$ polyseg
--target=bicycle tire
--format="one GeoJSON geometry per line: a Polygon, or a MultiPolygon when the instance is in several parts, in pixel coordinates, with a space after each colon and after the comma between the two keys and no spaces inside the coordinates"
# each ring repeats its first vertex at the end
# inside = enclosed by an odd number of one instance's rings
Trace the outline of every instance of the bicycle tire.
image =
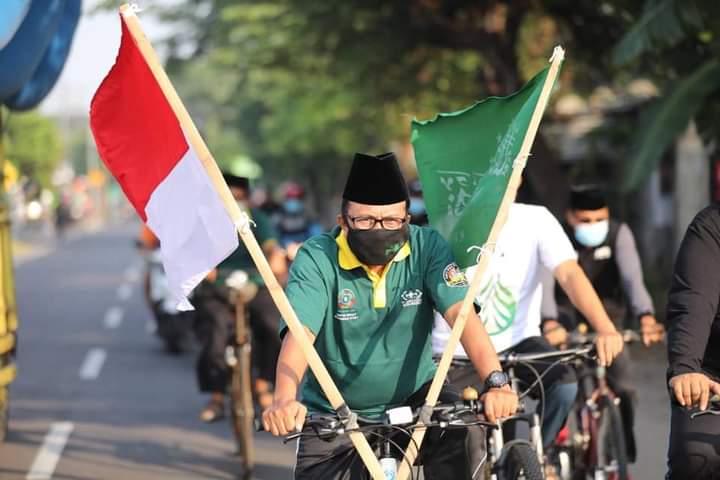
{"type": "Polygon", "coordinates": [[[245,477],[249,478],[253,470],[255,462],[254,441],[254,420],[255,416],[252,389],[250,349],[239,347],[237,362],[233,368],[230,392],[231,404],[231,420],[238,448],[237,452],[241,459],[245,477]]]}
{"type": "Polygon", "coordinates": [[[503,466],[501,479],[505,480],[544,480],[543,469],[538,459],[536,450],[530,443],[518,443],[508,444],[502,456],[504,465],[503,466]]]}
{"type": "Polygon", "coordinates": [[[612,471],[606,472],[605,478],[608,480],[628,480],[628,469],[627,452],[625,443],[624,430],[621,415],[619,409],[615,402],[610,397],[603,397],[601,405],[601,414],[597,431],[598,436],[596,444],[597,452],[597,459],[605,464],[614,464],[612,471]]]}
{"type": "Polygon", "coordinates": [[[7,387],[0,387],[0,444],[6,439],[9,428],[9,392],[7,387]]]}

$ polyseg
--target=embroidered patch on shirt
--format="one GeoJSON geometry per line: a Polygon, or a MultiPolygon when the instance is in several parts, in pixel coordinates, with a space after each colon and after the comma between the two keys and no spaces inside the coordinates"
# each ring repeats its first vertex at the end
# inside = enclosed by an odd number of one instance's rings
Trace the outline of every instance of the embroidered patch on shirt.
{"type": "Polygon", "coordinates": [[[456,263],[452,263],[447,265],[443,272],[443,278],[446,284],[451,287],[460,287],[468,285],[467,280],[465,275],[456,263]]]}

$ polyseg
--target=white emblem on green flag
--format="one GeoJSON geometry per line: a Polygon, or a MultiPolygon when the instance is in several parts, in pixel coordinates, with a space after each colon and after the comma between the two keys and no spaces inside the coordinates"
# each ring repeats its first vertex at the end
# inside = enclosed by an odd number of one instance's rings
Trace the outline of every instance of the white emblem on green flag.
{"type": "Polygon", "coordinates": [[[490,97],[458,112],[438,114],[434,119],[426,121],[412,120],[412,139],[418,170],[423,186],[424,199],[430,222],[449,241],[458,264],[464,269],[476,263],[478,252],[470,248],[483,246],[487,240],[505,191],[548,72],[549,68],[542,71],[517,92],[507,97],[490,97]]]}

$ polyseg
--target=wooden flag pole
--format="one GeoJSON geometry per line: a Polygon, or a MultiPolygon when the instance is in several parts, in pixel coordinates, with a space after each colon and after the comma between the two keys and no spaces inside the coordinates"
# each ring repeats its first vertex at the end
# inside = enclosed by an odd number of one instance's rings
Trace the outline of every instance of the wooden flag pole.
{"type": "MultiPolygon", "coordinates": [[[[501,202],[499,210],[486,242],[486,246],[494,246],[507,219],[509,208],[515,200],[521,181],[521,177],[541,120],[561,64],[564,58],[564,50],[557,45],[550,59],[551,65],[543,86],[510,177],[508,185],[501,202]]],[[[472,281],[453,326],[449,340],[445,348],[432,383],[427,395],[425,406],[431,408],[435,406],[446,378],[455,351],[459,343],[477,292],[492,255],[493,247],[481,250],[479,260],[472,281]]],[[[419,421],[416,427],[405,453],[406,461],[401,462],[397,478],[401,480],[407,480],[410,473],[410,467],[415,461],[424,438],[426,430],[419,421]]]]}
{"type": "MultiPolygon", "coordinates": [[[[220,170],[163,68],[152,46],[144,34],[143,30],[132,6],[125,4],[120,7],[120,11],[138,47],[176,115],[183,130],[206,170],[228,213],[237,227],[239,233],[267,287],[290,332],[298,342],[308,362],[309,366],[333,408],[342,416],[347,416],[351,429],[356,419],[349,410],[340,393],[314,347],[271,269],[269,264],[249,226],[249,217],[238,206],[224,180],[220,170]]],[[[350,438],[374,480],[384,480],[385,476],[378,460],[364,435],[358,431],[349,434],[350,438]]]]}

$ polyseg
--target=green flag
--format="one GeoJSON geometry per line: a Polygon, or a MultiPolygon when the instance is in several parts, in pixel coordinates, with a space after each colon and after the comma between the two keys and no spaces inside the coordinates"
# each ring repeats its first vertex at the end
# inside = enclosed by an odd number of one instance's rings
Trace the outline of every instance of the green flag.
{"type": "Polygon", "coordinates": [[[479,252],[472,246],[482,247],[486,242],[509,182],[515,160],[518,155],[550,68],[542,71],[517,92],[507,97],[490,97],[458,112],[438,114],[434,119],[426,121],[413,120],[411,137],[419,173],[423,187],[423,193],[430,222],[450,242],[457,262],[463,269],[476,264],[479,252]]]}

